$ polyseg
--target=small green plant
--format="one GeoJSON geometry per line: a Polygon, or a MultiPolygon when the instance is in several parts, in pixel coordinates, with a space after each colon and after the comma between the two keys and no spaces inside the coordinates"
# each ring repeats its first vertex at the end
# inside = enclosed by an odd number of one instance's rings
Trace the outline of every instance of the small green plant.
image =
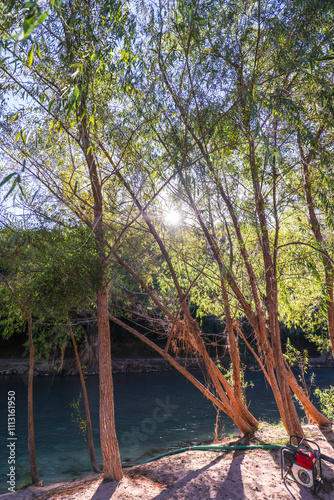
{"type": "MultiPolygon", "coordinates": [[[[240,369],[240,376],[242,392],[242,398],[244,403],[247,404],[246,399],[246,388],[249,387],[253,388],[254,386],[253,382],[252,381],[248,382],[245,382],[244,377],[245,366],[241,364],[240,369]]],[[[232,373],[232,365],[231,363],[229,369],[224,367],[220,364],[216,365],[224,375],[228,382],[233,386],[232,373]]]]}
{"type": "Polygon", "coordinates": [[[86,419],[82,416],[80,405],[81,400],[83,396],[81,392],[79,396],[76,400],[75,398],[70,404],[71,409],[72,407],[71,417],[72,421],[77,424],[79,429],[83,434],[85,441],[87,441],[87,423],[86,419]]]}
{"type": "Polygon", "coordinates": [[[322,390],[318,388],[316,388],[314,392],[316,396],[319,400],[320,402],[321,410],[330,420],[334,421],[334,387],[332,386],[328,386],[330,387],[322,390]]]}
{"type": "Polygon", "coordinates": [[[308,384],[306,380],[306,376],[308,368],[309,358],[307,348],[303,352],[299,351],[291,344],[290,339],[287,339],[285,358],[291,366],[295,366],[299,372],[299,379],[306,395],[310,398],[311,394],[311,389],[315,382],[315,375],[316,374],[312,373],[308,384]]]}

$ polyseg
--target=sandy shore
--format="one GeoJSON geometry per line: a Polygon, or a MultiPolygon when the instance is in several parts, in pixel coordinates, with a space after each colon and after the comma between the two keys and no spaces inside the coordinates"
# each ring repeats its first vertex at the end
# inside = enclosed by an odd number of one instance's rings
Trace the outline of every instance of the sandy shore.
{"type": "MultiPolygon", "coordinates": [[[[10,494],[0,495],[0,500],[126,500],[168,500],[172,499],[187,500],[207,500],[211,499],[232,500],[264,500],[293,499],[280,478],[280,456],[279,451],[252,450],[252,451],[217,452],[205,451],[191,451],[178,455],[163,458],[155,462],[130,468],[124,470],[124,478],[119,482],[104,482],[99,474],[76,481],[41,487],[32,487],[10,494]]],[[[315,425],[306,425],[305,430],[307,437],[316,441],[324,454],[334,458],[334,437],[333,428],[322,431],[315,425]]],[[[288,441],[283,427],[272,427],[262,424],[260,429],[248,444],[282,444],[288,441]]],[[[334,466],[323,461],[323,471],[324,481],[316,498],[327,500],[334,500],[334,466]]],[[[289,481],[289,487],[296,500],[310,500],[315,498],[309,489],[300,486],[289,481]]],[[[220,444],[240,444],[240,440],[232,443],[225,441],[220,444]]]]}

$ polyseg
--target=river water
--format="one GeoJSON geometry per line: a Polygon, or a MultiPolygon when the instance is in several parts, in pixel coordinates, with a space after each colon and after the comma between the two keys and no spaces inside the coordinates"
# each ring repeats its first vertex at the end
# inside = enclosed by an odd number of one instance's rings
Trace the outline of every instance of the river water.
{"type": "MultiPolygon", "coordinates": [[[[202,396],[200,392],[176,372],[152,372],[114,374],[116,421],[117,435],[120,446],[121,460],[124,465],[138,463],[169,449],[181,447],[188,444],[208,442],[213,439],[216,416],[216,412],[212,404],[202,396]]],[[[47,484],[72,479],[91,473],[90,463],[86,444],[83,434],[75,417],[71,417],[74,411],[70,403],[78,398],[81,390],[79,377],[62,376],[62,377],[39,376],[34,379],[34,398],[35,432],[37,463],[40,478],[47,484]]],[[[15,391],[16,403],[16,438],[15,444],[16,474],[16,484],[21,485],[29,481],[29,467],[27,447],[27,376],[0,376],[1,405],[0,410],[0,441],[1,445],[0,458],[0,493],[7,492],[6,475],[9,471],[8,458],[7,397],[8,391],[15,391]]],[[[245,375],[246,382],[252,381],[253,387],[247,387],[247,398],[254,417],[274,423],[280,419],[271,391],[267,386],[261,373],[248,370],[245,375]]],[[[98,376],[89,376],[86,382],[90,405],[97,459],[101,464],[101,453],[99,445],[98,396],[98,376]]],[[[322,388],[334,384],[334,369],[330,368],[314,369],[316,376],[316,384],[322,388]]],[[[223,430],[228,433],[238,432],[229,417],[222,415],[220,421],[223,430]]]]}

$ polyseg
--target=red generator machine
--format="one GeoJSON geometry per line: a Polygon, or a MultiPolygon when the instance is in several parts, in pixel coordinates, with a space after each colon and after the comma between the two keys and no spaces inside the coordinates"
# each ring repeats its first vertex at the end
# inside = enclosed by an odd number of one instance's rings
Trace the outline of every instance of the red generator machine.
{"type": "Polygon", "coordinates": [[[289,444],[281,448],[281,473],[283,481],[290,480],[295,482],[312,490],[315,495],[320,486],[322,481],[322,460],[324,460],[334,464],[334,459],[322,454],[319,445],[315,442],[295,435],[291,435],[289,444]],[[293,445],[294,441],[298,443],[298,445],[293,445]]]}

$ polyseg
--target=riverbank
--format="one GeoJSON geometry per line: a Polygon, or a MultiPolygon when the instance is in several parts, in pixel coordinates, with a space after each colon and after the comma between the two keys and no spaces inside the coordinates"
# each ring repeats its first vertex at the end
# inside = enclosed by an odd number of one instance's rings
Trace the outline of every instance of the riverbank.
{"type": "MultiPolygon", "coordinates": [[[[119,482],[104,482],[101,475],[90,476],[78,481],[68,482],[41,487],[30,487],[11,494],[0,495],[0,500],[110,500],[168,500],[172,499],[187,500],[201,499],[236,500],[275,500],[292,498],[280,478],[280,451],[255,450],[226,452],[191,451],[178,455],[163,458],[155,462],[124,469],[124,478],[119,482]]],[[[284,444],[289,439],[282,426],[272,426],[262,423],[259,429],[251,439],[236,439],[232,441],[225,440],[219,443],[223,445],[240,444],[284,444]]],[[[320,430],[316,425],[305,425],[304,429],[307,437],[317,442],[324,454],[334,457],[334,436],[333,429],[320,430]]],[[[334,500],[334,466],[323,461],[323,471],[324,481],[316,497],[323,500],[334,500]]],[[[310,490],[289,481],[289,487],[296,500],[310,500],[315,498],[310,490]]]]}
{"type": "MultiPolygon", "coordinates": [[[[163,358],[112,358],[113,373],[136,372],[145,372],[170,371],[175,369],[163,358]]],[[[37,360],[34,366],[34,371],[35,375],[77,375],[78,371],[75,359],[70,358],[64,360],[61,366],[59,360],[55,361],[37,360]]],[[[29,369],[29,360],[22,358],[6,358],[0,360],[0,375],[28,375],[29,369]]],[[[309,359],[309,368],[329,367],[333,365],[333,360],[325,355],[309,359]]],[[[198,369],[198,360],[195,358],[176,358],[179,363],[191,370],[198,369]]],[[[259,370],[258,366],[249,364],[248,369],[259,370]]],[[[96,375],[98,371],[94,370],[88,370],[88,374],[92,375],[96,375]]]]}
{"type": "MultiPolygon", "coordinates": [[[[169,371],[174,369],[165,358],[114,358],[112,361],[113,373],[136,372],[146,372],[169,371]]],[[[34,365],[34,371],[35,375],[77,375],[78,371],[75,359],[70,358],[64,360],[61,366],[59,361],[52,362],[44,360],[37,360],[34,365]]],[[[27,375],[29,371],[29,359],[8,358],[6,359],[0,359],[0,375],[27,375]]],[[[179,363],[189,369],[198,369],[198,362],[196,358],[176,358],[179,363]]],[[[89,375],[97,375],[97,371],[87,369],[89,375]]]]}

